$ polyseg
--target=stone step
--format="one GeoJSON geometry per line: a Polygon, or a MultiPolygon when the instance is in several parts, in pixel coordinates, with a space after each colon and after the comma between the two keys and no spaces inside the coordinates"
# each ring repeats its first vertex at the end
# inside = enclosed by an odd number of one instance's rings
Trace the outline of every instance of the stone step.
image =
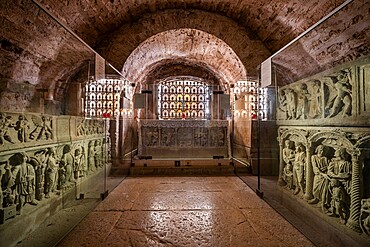
{"type": "Polygon", "coordinates": [[[130,168],[130,176],[153,176],[157,175],[182,176],[205,175],[220,175],[225,176],[234,175],[234,168],[232,165],[224,166],[213,165],[213,166],[207,165],[209,166],[203,166],[197,165],[199,166],[171,166],[173,167],[165,166],[158,167],[154,166],[135,166],[130,168]]]}
{"type": "Polygon", "coordinates": [[[182,166],[189,167],[202,166],[200,167],[207,166],[230,166],[231,164],[231,160],[222,158],[218,159],[217,158],[215,159],[142,159],[134,160],[132,166],[137,167],[142,167],[140,166],[148,167],[152,166],[157,167],[173,167],[182,166]]]}

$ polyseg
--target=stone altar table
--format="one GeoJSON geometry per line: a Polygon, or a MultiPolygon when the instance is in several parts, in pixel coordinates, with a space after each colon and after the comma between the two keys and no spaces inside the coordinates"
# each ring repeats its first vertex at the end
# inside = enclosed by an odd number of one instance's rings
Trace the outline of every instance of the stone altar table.
{"type": "Polygon", "coordinates": [[[139,136],[138,154],[140,158],[144,157],[154,159],[166,159],[170,158],[179,159],[200,158],[204,159],[223,158],[229,158],[229,152],[230,143],[229,132],[229,122],[224,120],[215,120],[211,121],[197,120],[140,120],[138,132],[139,136]]]}

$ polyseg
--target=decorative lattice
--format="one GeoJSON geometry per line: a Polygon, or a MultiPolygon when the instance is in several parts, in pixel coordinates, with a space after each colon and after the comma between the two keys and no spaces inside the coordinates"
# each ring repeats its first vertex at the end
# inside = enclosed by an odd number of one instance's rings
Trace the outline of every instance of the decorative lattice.
{"type": "Polygon", "coordinates": [[[85,87],[85,105],[84,109],[86,117],[114,117],[119,116],[123,114],[123,104],[124,98],[132,98],[132,90],[129,81],[114,77],[110,78],[108,77],[107,79],[95,80],[93,78],[89,80],[85,87]]]}
{"type": "Polygon", "coordinates": [[[178,77],[162,81],[158,85],[158,107],[159,119],[180,119],[184,118],[197,119],[210,119],[210,89],[208,85],[199,78],[178,77]]]}
{"type": "Polygon", "coordinates": [[[247,80],[243,81],[238,81],[235,86],[233,91],[235,99],[240,100],[244,102],[243,107],[239,104],[238,108],[234,110],[234,116],[237,117],[257,119],[257,114],[259,111],[260,119],[263,120],[267,120],[268,104],[267,105],[268,100],[267,95],[267,88],[259,88],[257,81],[252,81],[247,80]]]}

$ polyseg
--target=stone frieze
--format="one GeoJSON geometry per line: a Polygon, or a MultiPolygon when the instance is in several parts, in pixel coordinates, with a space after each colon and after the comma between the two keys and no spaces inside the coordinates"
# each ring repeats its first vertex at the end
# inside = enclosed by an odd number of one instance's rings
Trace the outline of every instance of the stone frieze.
{"type": "Polygon", "coordinates": [[[104,166],[104,159],[109,159],[106,155],[110,144],[104,133],[104,122],[100,120],[88,119],[80,121],[83,118],[68,116],[51,116],[47,115],[0,112],[0,119],[1,123],[0,134],[0,220],[0,224],[9,218],[22,213],[22,208],[32,206],[36,208],[41,200],[52,200],[56,197],[61,196],[61,192],[72,188],[93,174],[104,166]],[[68,124],[63,125],[66,119],[68,124]],[[56,129],[57,124],[61,125],[56,129]]]}
{"type": "Polygon", "coordinates": [[[331,125],[335,122],[335,125],[346,125],[348,123],[359,125],[369,125],[370,110],[368,106],[370,103],[370,83],[367,75],[370,73],[370,67],[368,63],[364,65],[355,65],[334,70],[327,71],[311,77],[279,88],[277,96],[277,116],[278,124],[291,124],[295,125],[301,123],[305,125],[314,125],[318,124],[323,125],[331,125]],[[341,118],[340,122],[336,121],[341,118]]]}
{"type": "Polygon", "coordinates": [[[280,161],[279,178],[279,184],[298,197],[305,199],[313,208],[320,211],[324,216],[338,218],[338,224],[344,224],[355,231],[369,234],[370,222],[369,200],[370,196],[370,128],[349,128],[301,127],[281,126],[279,129],[280,161]]]}

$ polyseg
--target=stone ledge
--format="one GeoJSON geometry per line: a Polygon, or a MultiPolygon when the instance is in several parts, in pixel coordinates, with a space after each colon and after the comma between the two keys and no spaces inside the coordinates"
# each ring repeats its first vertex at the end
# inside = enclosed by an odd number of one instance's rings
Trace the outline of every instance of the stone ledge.
{"type": "Polygon", "coordinates": [[[130,176],[153,176],[157,175],[164,176],[162,175],[175,176],[184,176],[205,175],[209,175],[234,176],[234,166],[213,166],[215,167],[208,166],[202,167],[200,166],[196,167],[182,166],[177,167],[130,167],[130,176]]]}

